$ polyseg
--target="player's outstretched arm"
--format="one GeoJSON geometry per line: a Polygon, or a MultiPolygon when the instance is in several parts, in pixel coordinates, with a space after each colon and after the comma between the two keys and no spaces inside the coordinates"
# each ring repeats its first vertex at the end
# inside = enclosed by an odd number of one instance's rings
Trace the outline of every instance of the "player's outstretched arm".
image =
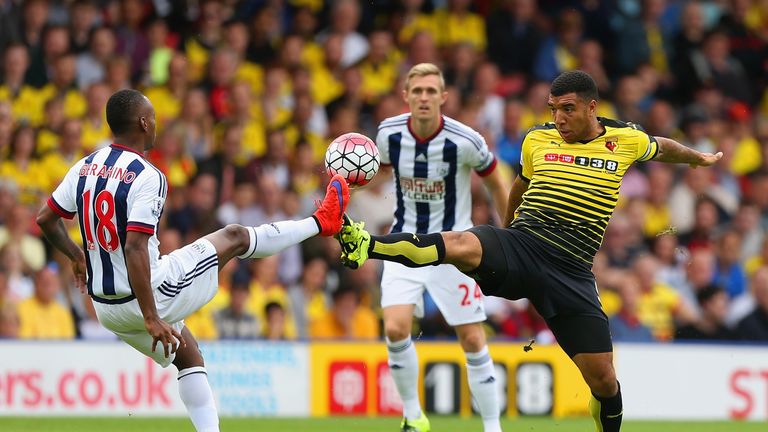
{"type": "Polygon", "coordinates": [[[85,294],[86,274],[86,269],[85,256],[83,250],[71,240],[63,223],[60,216],[53,211],[48,205],[43,205],[36,218],[36,222],[40,227],[46,238],[54,247],[70,259],[76,284],[81,291],[85,294]]]}
{"type": "Polygon", "coordinates": [[[494,218],[496,220],[503,222],[506,214],[508,197],[509,195],[509,187],[502,174],[499,168],[493,170],[490,174],[482,178],[485,186],[491,194],[495,207],[498,213],[498,219],[494,218]]]}
{"type": "Polygon", "coordinates": [[[518,207],[522,204],[522,199],[523,195],[528,189],[529,182],[519,175],[515,179],[515,180],[510,191],[507,206],[506,214],[503,222],[505,227],[509,226],[514,218],[518,207]]]}
{"type": "Polygon", "coordinates": [[[714,154],[710,153],[702,153],[683,145],[672,139],[664,137],[655,137],[658,143],[658,152],[654,160],[662,162],[673,163],[686,163],[695,168],[699,166],[711,166],[722,157],[722,152],[718,152],[714,154]]]}
{"type": "Polygon", "coordinates": [[[394,170],[391,165],[381,165],[377,173],[371,181],[366,185],[361,188],[370,188],[372,189],[383,183],[391,182],[393,177],[394,170]]]}
{"type": "Polygon", "coordinates": [[[160,319],[156,306],[151,286],[148,241],[151,235],[142,232],[128,231],[124,251],[129,281],[139,304],[147,331],[153,338],[152,349],[154,353],[158,342],[163,344],[164,352],[166,359],[169,355],[169,345],[171,353],[175,353],[178,348],[185,346],[185,342],[182,336],[168,324],[160,319]]]}

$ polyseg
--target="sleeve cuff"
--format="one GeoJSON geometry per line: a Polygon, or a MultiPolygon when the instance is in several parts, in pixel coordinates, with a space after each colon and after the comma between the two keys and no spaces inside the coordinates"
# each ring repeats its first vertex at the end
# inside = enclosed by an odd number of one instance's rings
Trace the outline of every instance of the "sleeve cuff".
{"type": "Polygon", "coordinates": [[[479,176],[481,177],[485,177],[491,174],[495,169],[497,165],[497,160],[494,156],[494,158],[491,164],[486,168],[481,171],[476,171],[479,176]]]}
{"type": "Polygon", "coordinates": [[[128,222],[126,229],[128,231],[133,231],[140,232],[152,235],[155,231],[155,227],[152,225],[139,222],[128,222]]]}
{"type": "Polygon", "coordinates": [[[61,207],[51,196],[47,201],[47,205],[57,214],[61,217],[67,219],[71,219],[75,216],[75,212],[70,212],[61,207]]]}

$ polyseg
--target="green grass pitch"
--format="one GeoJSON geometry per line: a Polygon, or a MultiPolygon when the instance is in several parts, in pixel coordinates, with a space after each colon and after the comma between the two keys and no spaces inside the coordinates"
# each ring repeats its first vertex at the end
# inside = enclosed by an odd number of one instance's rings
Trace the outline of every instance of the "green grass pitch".
{"type": "MultiPolygon", "coordinates": [[[[142,432],[155,431],[194,432],[193,428],[188,419],[135,417],[117,418],[78,418],[64,417],[44,418],[22,417],[6,418],[0,417],[0,431],[7,432],[142,432]]],[[[400,420],[393,418],[334,418],[319,419],[230,418],[221,419],[221,431],[228,432],[397,432],[400,420]]],[[[667,422],[627,421],[622,428],[622,432],[755,432],[768,430],[767,423],[747,422],[667,422]]],[[[526,418],[524,419],[504,419],[502,425],[505,431],[512,432],[594,432],[594,427],[590,418],[557,419],[545,418],[536,419],[526,418]]],[[[432,432],[482,432],[481,422],[477,419],[431,416],[432,432]]]]}

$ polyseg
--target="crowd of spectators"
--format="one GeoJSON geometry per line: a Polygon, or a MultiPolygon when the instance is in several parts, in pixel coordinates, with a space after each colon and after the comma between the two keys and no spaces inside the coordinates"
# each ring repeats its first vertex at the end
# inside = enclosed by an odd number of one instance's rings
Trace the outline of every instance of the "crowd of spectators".
{"type": "MultiPolygon", "coordinates": [[[[596,79],[601,95],[599,115],[639,123],[651,134],[671,137],[700,150],[725,152],[723,160],[713,168],[696,170],[653,163],[633,167],[623,181],[622,198],[593,264],[599,291],[616,340],[665,341],[684,339],[768,340],[768,3],[763,0],[476,0],[327,0],[0,0],[0,338],[111,338],[97,322],[90,300],[74,288],[68,263],[45,243],[34,223],[34,215],[71,165],[88,152],[112,143],[103,108],[112,92],[125,87],[141,88],[155,106],[158,128],[156,147],[146,157],[168,176],[170,191],[158,236],[164,254],[228,223],[251,225],[309,215],[327,180],[321,162],[327,142],[343,132],[358,131],[375,137],[377,122],[408,109],[400,97],[404,73],[414,64],[431,61],[444,69],[449,97],[443,112],[481,131],[511,181],[518,167],[521,141],[528,127],[551,120],[547,100],[550,80],[566,69],[584,69],[596,79]]],[[[341,268],[334,240],[315,238],[272,258],[231,262],[221,271],[219,295],[186,323],[199,339],[293,339],[336,338],[375,339],[379,337],[379,262],[369,262],[355,273],[341,268]]],[[[552,340],[545,324],[528,302],[487,298],[488,330],[498,338],[552,340]]],[[[392,220],[393,193],[389,184],[354,192],[349,212],[375,230],[386,231],[392,220]]],[[[428,297],[425,316],[418,324],[424,336],[453,336],[428,297]]],[[[476,186],[472,218],[477,224],[496,221],[487,195],[476,186]]],[[[76,222],[68,225],[74,240],[80,238],[76,222]]]]}

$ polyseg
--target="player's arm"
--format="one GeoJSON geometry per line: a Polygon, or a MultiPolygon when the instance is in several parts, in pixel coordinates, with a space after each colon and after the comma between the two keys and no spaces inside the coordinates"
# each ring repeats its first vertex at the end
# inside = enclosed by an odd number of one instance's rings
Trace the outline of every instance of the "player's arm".
{"type": "Polygon", "coordinates": [[[75,278],[75,282],[82,292],[85,292],[86,274],[86,268],[85,255],[82,249],[75,243],[70,238],[64,225],[60,215],[53,211],[47,203],[40,210],[35,221],[41,229],[46,238],[55,248],[63,253],[72,263],[72,267],[75,278]]]}
{"type": "Polygon", "coordinates": [[[522,197],[527,190],[530,182],[520,175],[518,175],[515,180],[510,191],[507,205],[506,214],[504,220],[504,227],[509,226],[515,217],[515,213],[523,201],[522,197]]]}
{"type": "Polygon", "coordinates": [[[508,188],[500,169],[494,169],[490,174],[482,178],[486,188],[488,189],[491,194],[494,204],[498,213],[498,220],[503,220],[506,210],[507,210],[508,188]]]}
{"type": "Polygon", "coordinates": [[[364,188],[375,188],[384,183],[392,181],[393,175],[394,170],[392,165],[386,165],[382,164],[379,169],[377,173],[374,177],[364,188]]]}
{"type": "Polygon", "coordinates": [[[654,137],[658,143],[658,151],[653,160],[669,163],[684,163],[688,164],[692,167],[703,166],[711,166],[722,157],[722,152],[718,152],[714,154],[710,153],[702,153],[679,143],[672,139],[664,137],[654,137]]]}
{"type": "Polygon", "coordinates": [[[124,247],[124,253],[128,274],[129,282],[139,304],[147,331],[153,338],[153,353],[158,341],[163,344],[165,356],[169,356],[169,344],[171,348],[171,353],[175,353],[178,347],[185,344],[181,335],[159,318],[151,284],[148,242],[151,235],[144,232],[129,230],[126,236],[126,243],[124,247]],[[174,337],[179,341],[180,345],[175,344],[174,337]]]}

